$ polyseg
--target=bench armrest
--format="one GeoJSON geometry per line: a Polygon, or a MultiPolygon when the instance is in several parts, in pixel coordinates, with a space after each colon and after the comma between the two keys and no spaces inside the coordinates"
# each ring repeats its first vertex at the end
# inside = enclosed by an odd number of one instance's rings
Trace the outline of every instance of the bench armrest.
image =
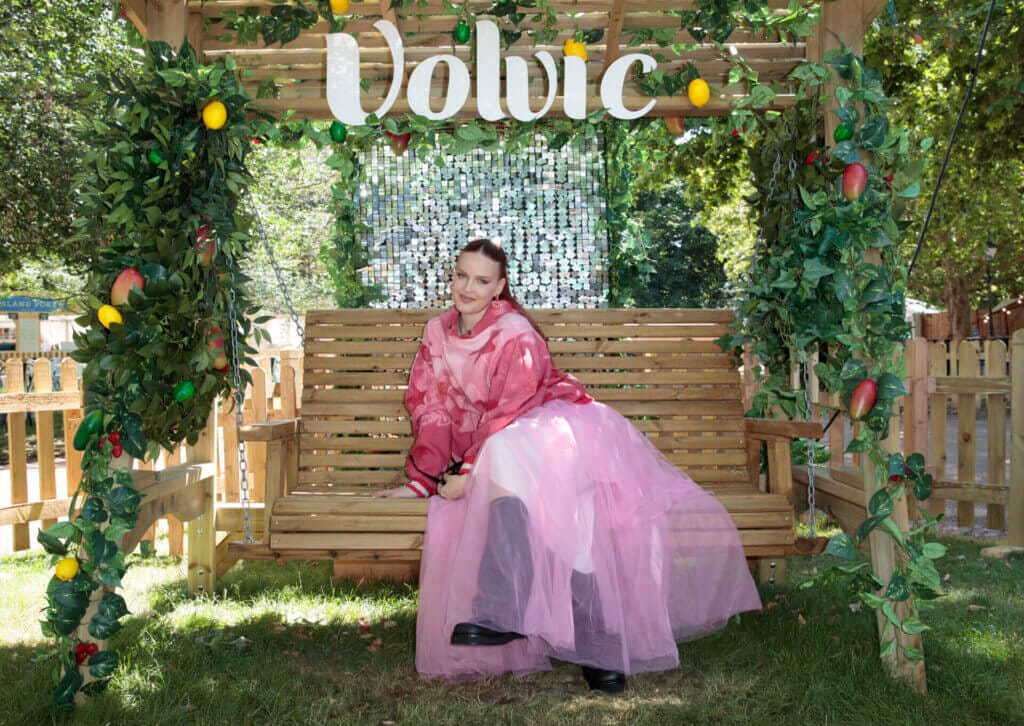
{"type": "Polygon", "coordinates": [[[299,418],[270,421],[244,425],[239,429],[239,441],[264,442],[275,441],[289,438],[297,434],[299,418]]]}
{"type": "Polygon", "coordinates": [[[767,441],[777,439],[811,438],[816,439],[822,435],[823,427],[819,422],[802,422],[783,420],[745,418],[745,425],[748,438],[767,441]]]}

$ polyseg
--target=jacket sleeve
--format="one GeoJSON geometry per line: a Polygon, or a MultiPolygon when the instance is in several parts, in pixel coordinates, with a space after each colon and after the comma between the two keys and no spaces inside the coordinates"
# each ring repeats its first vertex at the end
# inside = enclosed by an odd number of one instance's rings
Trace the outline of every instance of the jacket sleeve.
{"type": "Polygon", "coordinates": [[[436,494],[438,481],[450,463],[452,449],[451,430],[451,418],[445,406],[447,384],[440,363],[439,353],[433,352],[426,334],[414,360],[405,397],[405,405],[411,417],[414,440],[406,461],[406,473],[410,480],[409,487],[422,497],[436,494]]]}
{"type": "Polygon", "coordinates": [[[544,403],[547,391],[547,384],[552,372],[552,364],[546,343],[540,336],[530,331],[507,341],[496,355],[491,374],[488,396],[480,422],[472,436],[470,446],[465,453],[464,460],[471,465],[484,441],[492,434],[504,428],[524,413],[544,403]]]}

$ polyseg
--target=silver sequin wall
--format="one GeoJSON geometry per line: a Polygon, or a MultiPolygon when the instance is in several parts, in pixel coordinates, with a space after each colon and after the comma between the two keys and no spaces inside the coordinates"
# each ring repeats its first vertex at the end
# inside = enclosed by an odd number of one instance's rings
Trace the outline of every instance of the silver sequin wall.
{"type": "Polygon", "coordinates": [[[369,231],[365,240],[372,261],[364,273],[364,283],[380,285],[386,297],[374,307],[444,307],[450,303],[448,289],[455,254],[470,238],[485,237],[500,241],[509,257],[509,276],[514,294],[524,306],[549,308],[604,307],[608,289],[608,244],[605,230],[595,230],[607,207],[603,196],[604,166],[599,139],[581,139],[558,150],[549,149],[541,138],[534,146],[513,154],[478,149],[463,155],[443,157],[444,166],[416,155],[413,149],[396,158],[387,143],[377,146],[364,157],[364,180],[361,190],[361,215],[369,231]]]}

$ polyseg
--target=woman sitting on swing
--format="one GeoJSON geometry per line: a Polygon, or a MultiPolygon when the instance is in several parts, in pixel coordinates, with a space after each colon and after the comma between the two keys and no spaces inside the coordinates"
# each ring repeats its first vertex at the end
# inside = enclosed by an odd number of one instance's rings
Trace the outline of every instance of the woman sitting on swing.
{"type": "Polygon", "coordinates": [[[734,523],[722,505],[669,462],[621,414],[591,398],[578,380],[554,368],[543,335],[515,300],[508,286],[506,253],[490,240],[478,239],[467,244],[457,257],[451,289],[454,306],[428,322],[411,373],[405,403],[411,415],[415,440],[407,461],[408,485],[376,494],[388,497],[430,497],[420,573],[416,666],[421,676],[460,680],[507,672],[520,674],[550,669],[551,657],[579,664],[591,690],[622,692],[628,674],[678,667],[677,642],[698,637],[720,627],[735,613],[761,608],[758,592],[750,575],[734,523]]]}

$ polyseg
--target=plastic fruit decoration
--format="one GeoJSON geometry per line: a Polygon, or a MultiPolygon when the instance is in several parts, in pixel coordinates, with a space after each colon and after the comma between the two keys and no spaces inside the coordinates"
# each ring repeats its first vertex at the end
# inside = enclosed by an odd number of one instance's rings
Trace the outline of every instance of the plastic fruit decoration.
{"type": "Polygon", "coordinates": [[[216,249],[216,245],[214,240],[210,235],[210,226],[205,224],[197,228],[195,250],[197,256],[198,262],[201,267],[209,267],[212,262],[216,249]]]}
{"type": "Polygon", "coordinates": [[[99,652],[99,645],[93,642],[81,642],[76,645],[74,653],[75,655],[76,664],[81,665],[93,655],[99,652]]]}
{"type": "Polygon", "coordinates": [[[710,98],[710,89],[705,80],[697,78],[690,81],[688,85],[687,94],[689,100],[695,107],[700,108],[707,104],[710,98]]]}
{"type": "Polygon", "coordinates": [[[679,136],[683,134],[685,129],[685,118],[681,116],[667,116],[663,118],[663,120],[667,131],[675,136],[679,136]]]}
{"type": "Polygon", "coordinates": [[[348,11],[350,4],[349,0],[330,0],[329,5],[333,14],[338,15],[344,14],[348,11]]]}
{"type": "Polygon", "coordinates": [[[174,386],[172,393],[174,400],[179,403],[183,403],[189,400],[195,394],[195,385],[190,381],[186,380],[180,382],[174,386]]]}
{"type": "Polygon", "coordinates": [[[390,132],[386,132],[391,140],[391,147],[395,156],[402,156],[407,148],[411,138],[411,133],[404,133],[398,134],[390,132]]]}
{"type": "Polygon", "coordinates": [[[842,180],[842,188],[844,196],[850,201],[856,200],[864,193],[867,183],[868,174],[866,168],[858,162],[854,162],[845,167],[842,180]]]}
{"type": "Polygon", "coordinates": [[[471,32],[469,24],[465,20],[460,20],[455,27],[453,33],[454,40],[459,43],[465,43],[469,40],[471,32]]]}
{"type": "Polygon", "coordinates": [[[852,137],[853,133],[851,128],[845,124],[840,124],[834,131],[833,137],[836,142],[841,142],[849,139],[852,137]]]}
{"type": "Polygon", "coordinates": [[[563,45],[563,52],[564,56],[573,56],[581,58],[585,62],[587,61],[588,55],[586,47],[583,43],[573,38],[568,38],[563,45]]]}
{"type": "Polygon", "coordinates": [[[95,409],[87,414],[80,423],[73,440],[73,445],[76,450],[81,451],[85,450],[93,436],[101,432],[103,425],[103,411],[100,409],[95,409]]]}
{"type": "Polygon", "coordinates": [[[870,378],[866,378],[859,383],[854,389],[852,393],[848,410],[851,418],[856,421],[862,419],[874,406],[877,399],[878,389],[877,383],[870,378]]]}
{"type": "Polygon", "coordinates": [[[347,128],[344,123],[335,120],[330,126],[329,133],[333,142],[338,143],[344,142],[347,136],[347,128]]]}
{"type": "Polygon", "coordinates": [[[219,326],[215,326],[207,332],[207,344],[209,349],[215,353],[215,358],[212,366],[216,369],[224,369],[228,364],[228,360],[224,350],[224,338],[219,326]]]}
{"type": "Polygon", "coordinates": [[[132,266],[123,270],[116,277],[111,289],[110,297],[112,305],[122,305],[127,303],[130,291],[136,287],[140,292],[144,290],[145,286],[145,280],[140,271],[132,266]]]}
{"type": "Polygon", "coordinates": [[[226,124],[227,118],[227,110],[224,104],[220,101],[213,101],[204,106],[202,113],[202,118],[205,126],[211,130],[219,130],[226,124]]]}
{"type": "Polygon", "coordinates": [[[154,149],[155,150],[150,150],[147,154],[147,158],[153,165],[157,165],[161,164],[164,160],[160,152],[154,149]]]}
{"type": "Polygon", "coordinates": [[[78,573],[80,568],[78,560],[73,557],[67,557],[58,561],[55,568],[55,576],[62,581],[68,581],[74,578],[78,573]]]}
{"type": "Polygon", "coordinates": [[[100,307],[97,313],[99,321],[103,327],[109,329],[112,324],[118,324],[123,323],[123,318],[121,314],[116,308],[111,305],[105,305],[100,307]]]}

